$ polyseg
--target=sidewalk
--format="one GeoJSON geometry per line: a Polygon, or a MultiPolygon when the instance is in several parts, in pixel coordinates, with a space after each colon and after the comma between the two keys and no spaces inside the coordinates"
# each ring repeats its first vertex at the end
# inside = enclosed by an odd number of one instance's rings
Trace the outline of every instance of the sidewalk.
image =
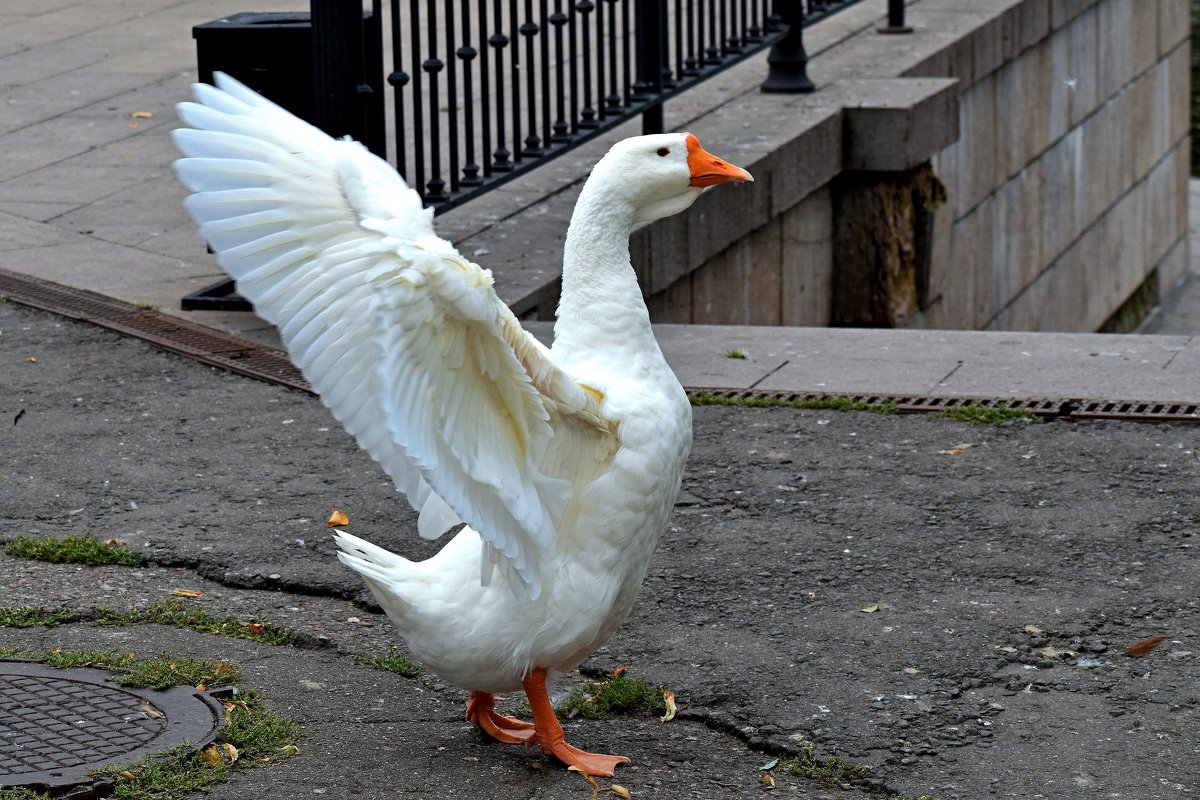
{"type": "MultiPolygon", "coordinates": [[[[191,25],[244,9],[241,0],[175,3],[168,0],[142,0],[135,4],[57,0],[32,9],[12,3],[0,16],[0,88],[4,109],[0,129],[0,267],[139,304],[264,342],[277,343],[273,331],[251,314],[181,311],[179,298],[222,278],[180,205],[185,192],[169,169],[176,154],[167,136],[176,123],[173,105],[187,97],[196,61],[191,25]]],[[[798,392],[958,395],[980,397],[1055,397],[1105,400],[1200,401],[1200,279],[1200,247],[1193,246],[1193,278],[1144,325],[1146,335],[1118,336],[930,331],[873,331],[659,326],[663,347],[684,384],[693,388],[754,388],[798,392]],[[745,359],[724,357],[736,349],[745,359]]],[[[274,3],[277,10],[308,8],[305,1],[274,3]]]]}

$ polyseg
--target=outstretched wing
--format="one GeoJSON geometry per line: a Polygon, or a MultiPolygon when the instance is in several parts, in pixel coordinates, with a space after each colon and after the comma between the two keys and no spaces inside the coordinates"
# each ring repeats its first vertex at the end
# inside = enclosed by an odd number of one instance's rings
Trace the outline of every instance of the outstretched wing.
{"type": "Polygon", "coordinates": [[[471,525],[486,541],[485,567],[499,552],[531,598],[540,594],[538,564],[556,552],[555,528],[572,488],[566,479],[542,472],[543,459],[567,414],[611,436],[611,425],[601,417],[596,398],[550,362],[547,350],[526,333],[494,292],[491,273],[462,258],[432,227],[432,214],[390,166],[353,141],[333,139],[224,75],[217,74],[217,87],[195,85],[196,103],[180,103],[179,114],[190,127],[175,131],[175,142],[187,157],[174,164],[182,181],[194,192],[184,203],[222,265],[260,316],[277,326],[290,355],[333,414],[383,468],[420,514],[419,533],[433,539],[461,520],[471,525]]]}

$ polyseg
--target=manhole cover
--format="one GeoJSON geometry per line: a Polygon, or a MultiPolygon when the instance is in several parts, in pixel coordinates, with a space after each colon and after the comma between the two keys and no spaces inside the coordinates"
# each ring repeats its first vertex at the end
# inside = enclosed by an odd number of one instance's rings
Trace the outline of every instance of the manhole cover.
{"type": "Polygon", "coordinates": [[[26,787],[40,792],[90,782],[89,771],[111,764],[131,764],[185,742],[200,748],[213,740],[225,713],[219,702],[191,687],[176,687],[161,691],[120,686],[108,680],[112,673],[94,669],[54,669],[30,661],[0,660],[0,787],[26,787]]]}

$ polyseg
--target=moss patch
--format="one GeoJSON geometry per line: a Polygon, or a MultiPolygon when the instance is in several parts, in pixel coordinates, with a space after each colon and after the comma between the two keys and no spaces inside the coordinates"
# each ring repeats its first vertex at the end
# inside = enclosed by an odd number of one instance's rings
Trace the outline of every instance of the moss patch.
{"type": "Polygon", "coordinates": [[[71,622],[77,621],[80,617],[68,608],[50,609],[43,607],[27,607],[0,608],[0,628],[22,628],[42,626],[51,627],[71,622]]]}
{"type": "Polygon", "coordinates": [[[396,647],[391,646],[384,655],[371,657],[365,656],[356,656],[353,661],[357,665],[368,666],[393,672],[409,678],[417,676],[422,670],[421,665],[406,658],[396,647]]]}
{"type": "Polygon", "coordinates": [[[170,599],[128,612],[119,612],[105,608],[98,609],[97,625],[126,625],[144,623],[172,625],[202,632],[278,645],[293,645],[298,637],[295,631],[260,622],[256,618],[246,623],[230,615],[220,618],[211,616],[203,610],[174,599],[170,599]]]}
{"type": "Polygon", "coordinates": [[[96,566],[103,565],[119,565],[137,567],[145,566],[148,562],[144,556],[120,545],[102,542],[90,533],[82,536],[71,535],[60,539],[53,538],[37,539],[27,536],[19,536],[5,544],[5,552],[10,556],[54,563],[76,563],[96,566]]]}
{"type": "Polygon", "coordinates": [[[562,720],[578,715],[590,719],[601,719],[622,714],[662,715],[667,713],[661,686],[650,686],[641,678],[629,678],[622,675],[595,682],[589,682],[577,689],[555,709],[557,714],[562,720]]]}
{"type": "Polygon", "coordinates": [[[799,757],[781,760],[779,769],[793,775],[815,781],[825,786],[834,788],[849,784],[865,775],[867,768],[851,764],[835,757],[817,759],[810,748],[803,751],[799,757]]]}
{"type": "Polygon", "coordinates": [[[972,424],[999,425],[1011,422],[1040,423],[1044,420],[1041,417],[1026,410],[1001,407],[994,407],[975,402],[966,405],[947,408],[939,412],[945,418],[972,424]]]}

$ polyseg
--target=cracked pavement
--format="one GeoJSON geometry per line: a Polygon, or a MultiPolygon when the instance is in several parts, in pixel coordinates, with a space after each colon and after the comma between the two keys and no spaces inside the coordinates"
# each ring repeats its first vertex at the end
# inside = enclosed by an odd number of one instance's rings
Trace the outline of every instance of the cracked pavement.
{"type": "MultiPolygon", "coordinates": [[[[629,675],[674,688],[682,708],[679,719],[625,718],[567,723],[570,741],[632,758],[615,779],[641,797],[734,798],[762,791],[760,765],[803,750],[871,767],[865,782],[839,790],[777,772],[775,792],[820,800],[902,794],[937,798],[1188,798],[1200,791],[1200,573],[1196,563],[1200,512],[1200,427],[1098,421],[976,427],[937,417],[722,407],[695,408],[696,441],[674,518],[665,533],[634,612],[610,643],[582,666],[594,674],[629,662],[629,675]],[[1156,633],[1168,638],[1144,658],[1125,656],[1125,647],[1156,633]]],[[[235,661],[247,684],[302,723],[301,755],[279,766],[241,772],[209,797],[365,797],[425,791],[447,798],[587,798],[588,784],[531,751],[486,742],[462,717],[466,694],[427,672],[412,680],[352,663],[352,654],[381,654],[395,638],[355,575],[338,564],[324,521],[334,507],[348,512],[353,533],[417,559],[437,549],[415,536],[415,518],[381,473],[312,397],[207,368],[97,329],[0,302],[0,539],[85,533],[118,539],[155,562],[143,569],[43,564],[0,555],[0,605],[129,609],[171,597],[177,587],[205,593],[191,602],[215,616],[256,617],[299,632],[297,646],[279,647],[156,625],[101,627],[82,622],[52,628],[0,629],[0,648],[103,647],[235,661]]]]}

